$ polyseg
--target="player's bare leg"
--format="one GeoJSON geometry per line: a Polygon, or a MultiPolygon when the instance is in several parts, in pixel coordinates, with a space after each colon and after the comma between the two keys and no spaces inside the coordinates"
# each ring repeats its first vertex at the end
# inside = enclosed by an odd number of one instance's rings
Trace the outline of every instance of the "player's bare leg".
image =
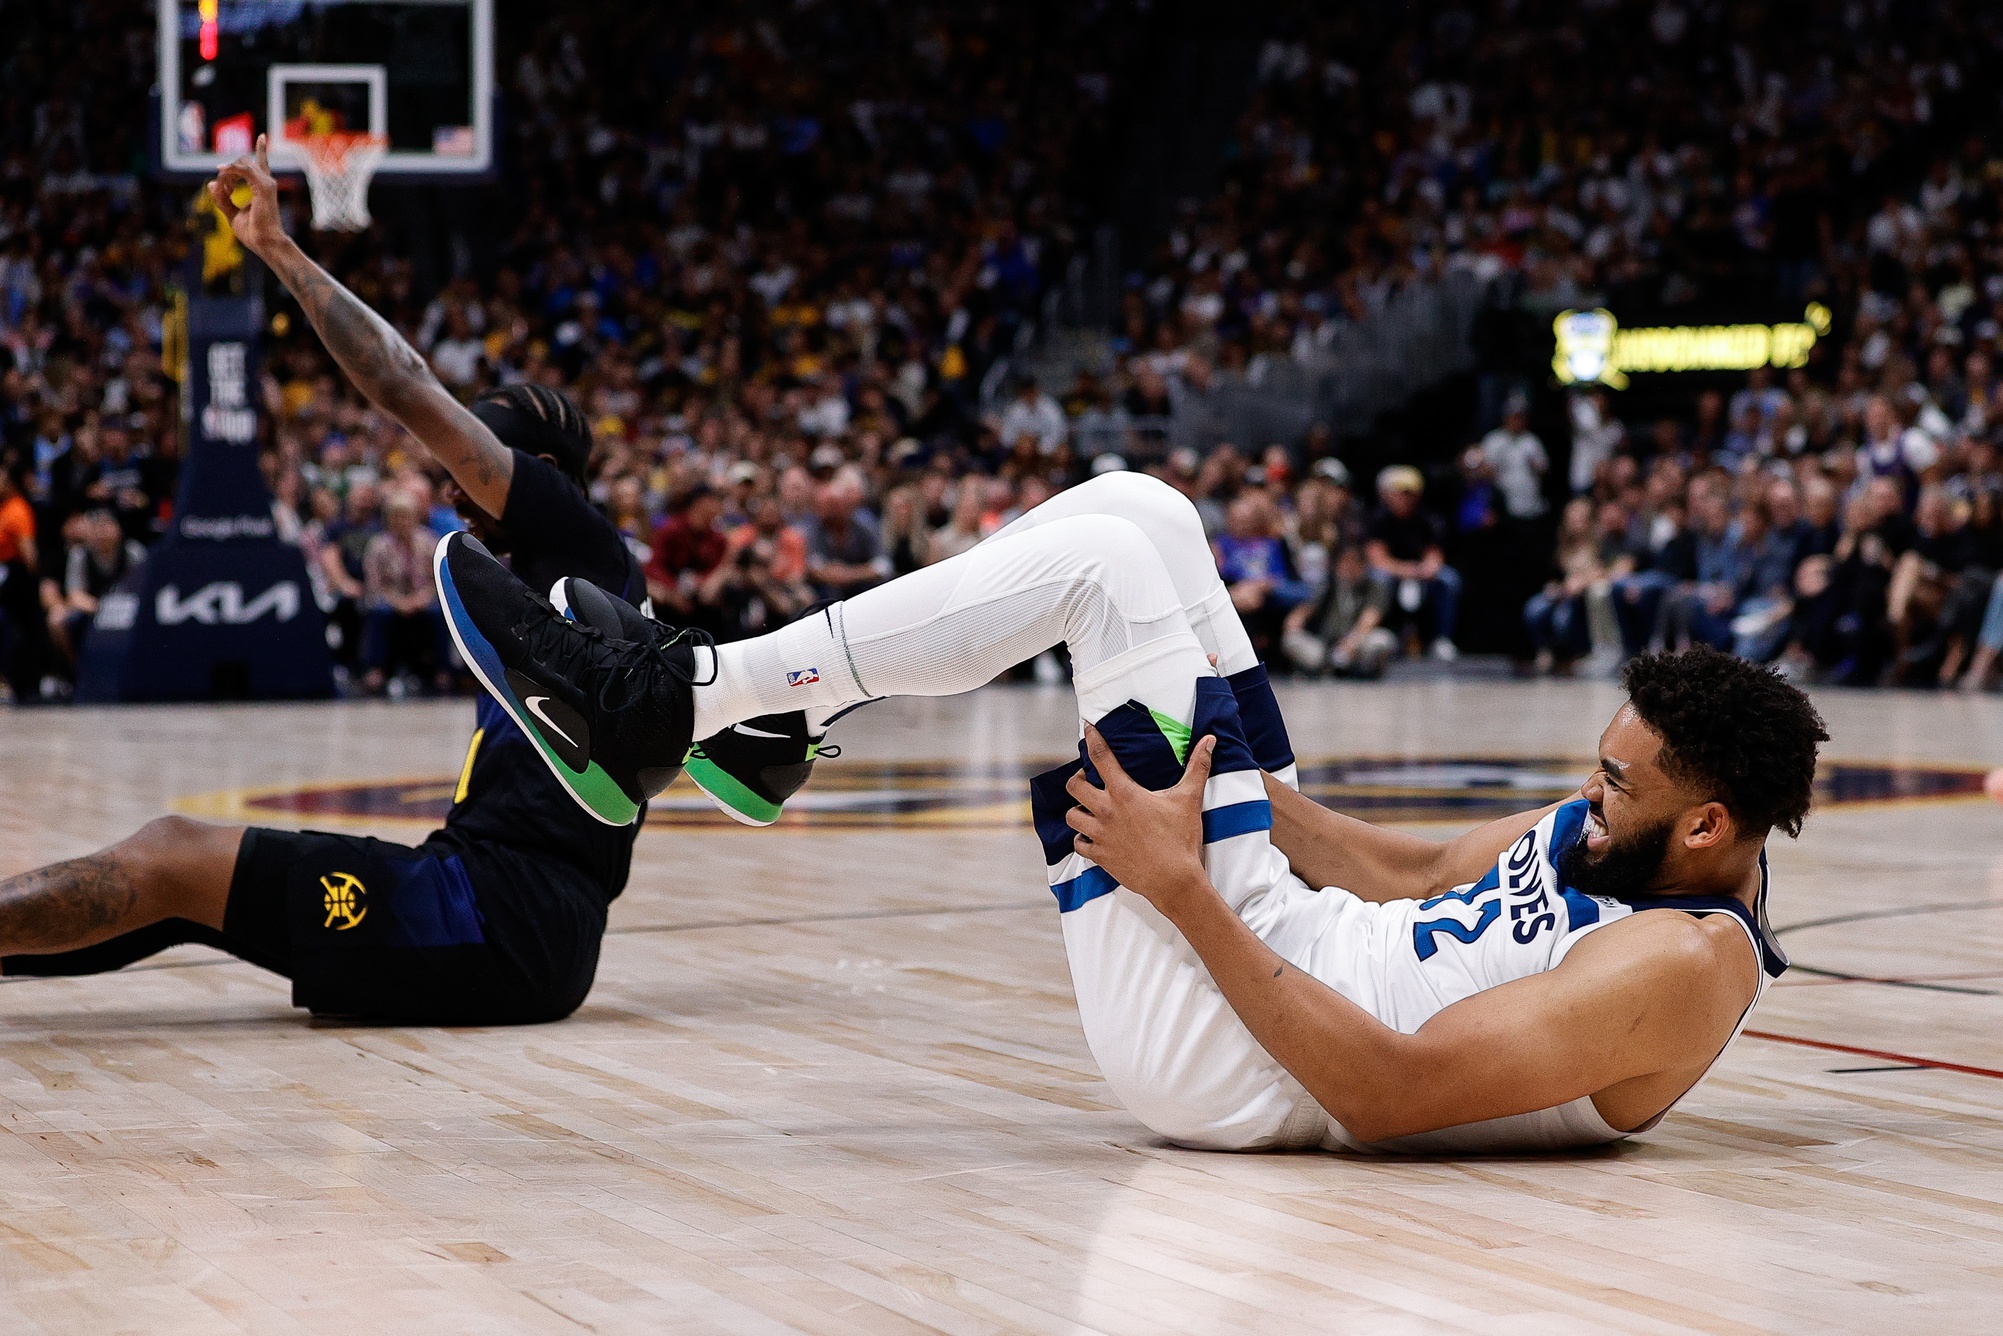
{"type": "Polygon", "coordinates": [[[57,953],[90,946],[167,919],[181,919],[220,930],[244,827],[214,825],[170,815],[152,821],[128,838],[101,851],[0,880],[0,955],[57,953]]]}

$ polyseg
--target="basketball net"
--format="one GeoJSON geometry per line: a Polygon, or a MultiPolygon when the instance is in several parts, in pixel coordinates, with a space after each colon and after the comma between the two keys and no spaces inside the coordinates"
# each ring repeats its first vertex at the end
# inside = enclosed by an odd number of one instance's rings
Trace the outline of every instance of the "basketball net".
{"type": "Polygon", "coordinates": [[[298,156],[308,182],[312,206],[312,227],[316,230],[360,232],[371,224],[367,195],[373,177],[389,148],[387,135],[331,130],[287,140],[298,156]]]}

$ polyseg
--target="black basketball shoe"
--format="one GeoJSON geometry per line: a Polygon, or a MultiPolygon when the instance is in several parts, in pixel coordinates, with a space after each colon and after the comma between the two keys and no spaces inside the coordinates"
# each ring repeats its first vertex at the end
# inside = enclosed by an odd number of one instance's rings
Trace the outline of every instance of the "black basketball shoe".
{"type": "MultiPolygon", "coordinates": [[[[690,778],[715,805],[737,822],[754,826],[768,826],[777,820],[786,801],[806,783],[818,758],[838,755],[840,751],[809,732],[804,710],[761,716],[735,724],[694,745],[684,764],[690,778]]],[[[565,577],[550,590],[550,602],[563,615],[615,639],[652,643],[669,634],[666,628],[629,603],[584,580],[565,577]]]]}
{"type": "Polygon", "coordinates": [[[610,638],[595,627],[567,620],[545,597],[527,588],[470,535],[453,532],[440,541],[434,553],[434,575],[450,631],[469,667],[538,748],[549,768],[579,805],[609,825],[631,824],[644,803],[672,782],[689,750],[693,721],[694,645],[701,636],[669,635],[644,643],[610,638]]]}

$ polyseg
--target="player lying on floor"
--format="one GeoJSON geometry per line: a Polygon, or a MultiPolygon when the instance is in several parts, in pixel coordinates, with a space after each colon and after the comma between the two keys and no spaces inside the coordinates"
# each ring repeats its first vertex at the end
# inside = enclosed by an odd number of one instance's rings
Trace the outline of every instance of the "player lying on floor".
{"type": "MultiPolygon", "coordinates": [[[[626,886],[637,823],[609,827],[566,803],[532,744],[501,709],[483,698],[446,822],[416,847],[355,835],[249,828],[164,817],[101,852],[0,880],[0,972],[12,975],[80,975],[112,971],[180,943],[197,942],[230,952],[291,979],[294,1004],[321,1013],[423,1023],[494,1024],[555,1020],[579,1006],[592,986],[609,904],[626,886]]],[[[586,495],[591,433],[577,404],[546,387],[515,384],[462,407],[391,325],[313,262],[285,233],[262,137],[255,153],[225,167],[209,191],[242,242],[269,264],[355,387],[405,428],[451,475],[445,494],[476,533],[511,555],[517,571],[540,582],[576,575],[644,597],[644,577],[617,529],[586,495]]],[[[803,782],[818,748],[796,712],[706,740],[700,781],[732,794],[784,796],[803,782]]]]}
{"type": "Polygon", "coordinates": [[[668,782],[692,738],[791,705],[821,712],[880,696],[962,693],[1060,641],[1069,647],[1086,735],[1080,760],[1033,781],[1034,805],[1086,1037],[1115,1094],[1144,1124],[1181,1145],[1239,1150],[1310,1146],[1428,1151],[1555,1148],[1608,1142],[1652,1126],[1718,1059],[1785,960],[1765,925],[1766,837],[1775,827],[1795,835],[1808,808],[1821,722],[1803,695],[1771,672],[1707,650],[1638,660],[1624,678],[1630,695],[1600,738],[1599,762],[1574,799],[1435,844],[1329,813],[1289,788],[1294,763],[1272,695],[1219,579],[1194,508],[1164,483],[1114,474],[1062,494],[967,553],[870,591],[765,637],[720,647],[690,646],[580,580],[559,581],[545,600],[460,534],[441,542],[435,568],[452,627],[471,664],[581,803],[612,789],[631,807],[668,782]]]}

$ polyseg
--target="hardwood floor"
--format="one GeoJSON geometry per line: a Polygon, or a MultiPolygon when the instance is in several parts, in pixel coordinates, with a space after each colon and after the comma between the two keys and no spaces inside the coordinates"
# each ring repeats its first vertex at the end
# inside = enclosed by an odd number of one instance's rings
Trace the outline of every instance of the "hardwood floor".
{"type": "MultiPolygon", "coordinates": [[[[2003,810],[1970,794],[1972,772],[2003,759],[2003,712],[1995,700],[1826,693],[1844,792],[1775,850],[1774,918],[1796,963],[1717,1071],[1655,1132],[1588,1156],[1450,1161],[1202,1154],[1166,1148],[1115,1106],[1085,1050],[1017,774],[1071,745],[1068,693],[997,689],[959,700],[878,705],[846,724],[808,815],[763,833],[709,820],[682,791],[639,841],[631,888],[615,906],[595,991],[577,1016],[557,1026],[456,1030],[315,1024],[289,1007],[285,981],[193,947],[114,976],[0,985],[0,1311],[11,1330],[58,1332],[1044,1332],[1977,1333],[2003,1320],[2003,810]]],[[[167,809],[416,837],[457,773],[472,706],[445,704],[33,711],[0,714],[0,876],[94,848],[167,809]]],[[[1324,791],[1360,805],[1381,788],[1402,818],[1468,819],[1453,803],[1473,792],[1531,803],[1553,761],[1585,758],[1619,695],[1604,685],[1443,683],[1290,689],[1282,697],[1303,759],[1373,758],[1374,770],[1315,769],[1324,791]]]]}

